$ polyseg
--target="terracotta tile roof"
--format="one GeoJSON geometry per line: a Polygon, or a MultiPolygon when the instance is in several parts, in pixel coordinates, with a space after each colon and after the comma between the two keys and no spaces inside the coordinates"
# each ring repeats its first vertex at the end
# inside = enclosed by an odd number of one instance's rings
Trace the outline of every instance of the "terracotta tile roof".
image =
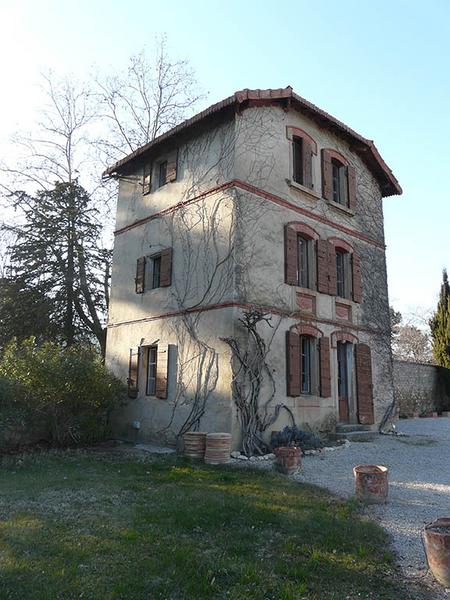
{"type": "Polygon", "coordinates": [[[103,176],[113,176],[122,172],[125,166],[167,140],[174,137],[211,116],[233,106],[237,109],[245,109],[248,104],[264,104],[268,102],[283,102],[305,114],[322,126],[332,130],[345,138],[351,144],[353,151],[359,155],[372,171],[381,185],[383,196],[388,196],[402,193],[402,189],[392,172],[382,158],[373,141],[365,138],[337,119],[300,96],[293,91],[291,86],[284,88],[260,90],[244,89],[213,105],[161,135],[122,159],[118,161],[104,172],[103,176]]]}

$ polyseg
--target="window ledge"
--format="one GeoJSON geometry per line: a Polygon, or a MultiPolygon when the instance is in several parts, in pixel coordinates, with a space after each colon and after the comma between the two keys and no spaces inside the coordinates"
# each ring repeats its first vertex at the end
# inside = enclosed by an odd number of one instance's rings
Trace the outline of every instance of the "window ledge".
{"type": "Polygon", "coordinates": [[[355,212],[349,208],[343,205],[332,200],[328,200],[327,203],[331,208],[335,209],[344,213],[350,216],[354,216],[355,212]]]}
{"type": "Polygon", "coordinates": [[[354,306],[355,302],[352,300],[347,298],[343,298],[339,296],[335,296],[335,300],[336,302],[350,306],[354,306]]]}
{"type": "Polygon", "coordinates": [[[293,287],[297,288],[296,289],[296,292],[306,294],[317,297],[320,294],[316,290],[308,288],[302,287],[297,285],[293,287]]]}
{"type": "Polygon", "coordinates": [[[312,199],[316,200],[320,199],[320,195],[312,189],[306,187],[296,182],[291,179],[286,179],[286,183],[292,188],[296,190],[304,193],[312,199]]]}

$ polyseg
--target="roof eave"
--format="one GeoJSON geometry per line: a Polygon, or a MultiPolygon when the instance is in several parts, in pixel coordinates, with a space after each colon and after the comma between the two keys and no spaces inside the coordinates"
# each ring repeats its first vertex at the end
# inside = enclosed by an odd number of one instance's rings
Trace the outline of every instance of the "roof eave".
{"type": "Polygon", "coordinates": [[[292,101],[302,110],[326,126],[335,128],[343,135],[351,140],[356,146],[356,151],[365,160],[373,163],[373,167],[381,187],[383,197],[402,194],[402,188],[390,169],[381,156],[373,141],[367,139],[331,115],[295,93],[291,86],[285,88],[262,90],[256,90],[244,89],[213,105],[189,119],[186,120],[120,160],[103,172],[102,177],[112,177],[120,175],[126,165],[135,160],[160,144],[178,135],[194,125],[234,105],[237,110],[242,104],[254,101],[263,102],[292,101]],[[367,157],[367,151],[371,156],[367,157]]]}

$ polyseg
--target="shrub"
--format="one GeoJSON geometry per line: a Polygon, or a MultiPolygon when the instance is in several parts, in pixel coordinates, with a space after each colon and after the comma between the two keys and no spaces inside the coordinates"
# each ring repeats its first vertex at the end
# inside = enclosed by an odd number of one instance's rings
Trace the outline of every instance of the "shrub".
{"type": "Polygon", "coordinates": [[[32,337],[19,344],[14,340],[6,346],[0,359],[0,418],[2,423],[10,422],[14,418],[26,419],[31,439],[37,423],[43,429],[49,442],[54,445],[68,445],[92,443],[105,438],[109,433],[109,417],[111,412],[125,396],[125,389],[122,383],[106,370],[96,349],[83,345],[75,345],[65,349],[53,343],[47,342],[38,346],[32,337]]]}
{"type": "Polygon", "coordinates": [[[295,446],[300,447],[302,451],[322,448],[323,444],[321,440],[317,436],[312,433],[301,430],[295,426],[290,427],[286,426],[283,430],[272,436],[271,444],[272,448],[295,446]]]}

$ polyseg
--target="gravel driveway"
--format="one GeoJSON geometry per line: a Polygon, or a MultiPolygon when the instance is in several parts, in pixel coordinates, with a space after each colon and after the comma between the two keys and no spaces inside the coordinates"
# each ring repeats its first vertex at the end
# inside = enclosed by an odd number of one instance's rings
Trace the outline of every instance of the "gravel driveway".
{"type": "Polygon", "coordinates": [[[346,447],[317,456],[304,457],[302,471],[294,478],[325,487],[338,494],[351,497],[354,492],[353,466],[360,464],[379,464],[389,467],[389,500],[387,505],[368,507],[368,514],[377,521],[391,534],[394,548],[398,556],[400,565],[406,577],[416,581],[420,579],[432,587],[434,600],[450,599],[450,594],[434,582],[428,571],[421,536],[423,525],[439,516],[450,516],[450,418],[400,420],[397,424],[397,430],[408,437],[379,436],[375,442],[353,443],[346,447]]]}

